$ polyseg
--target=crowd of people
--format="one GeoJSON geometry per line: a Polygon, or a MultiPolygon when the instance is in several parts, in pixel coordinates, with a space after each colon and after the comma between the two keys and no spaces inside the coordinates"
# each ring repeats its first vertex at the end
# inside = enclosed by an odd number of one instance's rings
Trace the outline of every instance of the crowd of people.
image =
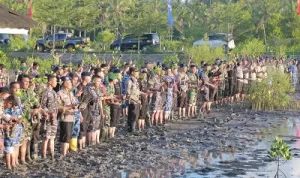
{"type": "Polygon", "coordinates": [[[175,119],[174,114],[178,112],[176,119],[194,118],[203,115],[210,114],[212,103],[219,105],[230,102],[240,102],[246,99],[249,86],[266,78],[268,65],[274,66],[283,72],[287,71],[294,75],[297,70],[284,64],[282,59],[270,59],[260,58],[256,59],[246,58],[241,58],[230,62],[218,59],[212,64],[202,63],[198,66],[190,60],[187,64],[181,64],[173,63],[168,66],[159,62],[155,65],[146,63],[139,69],[131,61],[120,67],[116,64],[106,63],[96,66],[80,64],[73,69],[69,66],[52,65],[52,74],[42,74],[39,70],[39,64],[35,62],[31,65],[27,65],[25,61],[21,61],[21,66],[15,77],[7,75],[4,65],[0,64],[0,96],[1,100],[0,119],[0,147],[4,155],[7,169],[12,169],[21,164],[26,164],[37,159],[55,159],[55,141],[58,134],[57,140],[61,143],[60,157],[66,156],[68,152],[81,150],[88,146],[98,144],[102,141],[114,137],[119,123],[119,118],[126,118],[128,132],[138,132],[146,128],[145,126],[163,125],[169,120],[175,119]]]}

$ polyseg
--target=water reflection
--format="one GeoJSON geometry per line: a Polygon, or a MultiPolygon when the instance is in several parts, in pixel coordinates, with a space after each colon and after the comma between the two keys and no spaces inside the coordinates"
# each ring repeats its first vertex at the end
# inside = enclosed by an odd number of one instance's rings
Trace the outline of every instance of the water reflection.
{"type": "MultiPolygon", "coordinates": [[[[183,177],[187,178],[200,177],[226,177],[223,173],[229,170],[224,168],[220,168],[221,163],[237,160],[241,161],[238,163],[247,165],[251,162],[256,162],[263,161],[267,156],[267,152],[276,136],[282,137],[292,149],[293,159],[282,166],[281,170],[286,173],[287,177],[300,177],[300,171],[299,167],[300,163],[300,120],[298,119],[289,119],[282,123],[282,125],[278,128],[270,128],[263,131],[263,134],[243,135],[239,136],[243,140],[242,144],[253,145],[251,150],[248,152],[244,152],[236,153],[233,148],[232,152],[226,153],[216,149],[206,149],[201,152],[188,153],[187,149],[181,153],[179,158],[173,159],[171,160],[163,166],[154,169],[150,168],[139,170],[133,172],[127,171],[120,172],[117,178],[160,178],[183,177]],[[207,167],[211,168],[212,171],[202,171],[207,167]],[[257,150],[264,150],[262,151],[256,151],[257,150]]],[[[258,169],[245,169],[246,171],[245,175],[240,175],[237,177],[274,177],[276,166],[275,162],[266,163],[265,166],[258,169]]],[[[240,167],[234,165],[238,168],[240,167]]]]}

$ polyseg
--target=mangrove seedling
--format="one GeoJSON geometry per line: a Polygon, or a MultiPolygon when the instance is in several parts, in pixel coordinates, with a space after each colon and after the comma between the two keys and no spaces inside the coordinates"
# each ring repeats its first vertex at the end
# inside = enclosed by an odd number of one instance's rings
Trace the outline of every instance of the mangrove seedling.
{"type": "Polygon", "coordinates": [[[275,159],[277,163],[277,170],[275,175],[274,178],[279,178],[279,172],[280,172],[286,177],[284,173],[280,170],[280,166],[286,162],[287,160],[291,160],[292,159],[292,155],[291,155],[289,146],[280,138],[276,137],[275,141],[274,141],[268,154],[271,158],[275,159]],[[284,163],[280,164],[282,161],[286,161],[284,163]]]}

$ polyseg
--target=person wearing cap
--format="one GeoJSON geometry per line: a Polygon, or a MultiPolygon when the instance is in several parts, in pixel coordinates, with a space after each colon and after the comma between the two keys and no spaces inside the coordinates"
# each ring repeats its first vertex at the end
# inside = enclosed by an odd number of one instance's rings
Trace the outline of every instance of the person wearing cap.
{"type": "Polygon", "coordinates": [[[124,95],[122,95],[122,79],[121,70],[117,68],[112,72],[116,75],[117,79],[117,80],[114,85],[115,91],[114,96],[120,101],[115,103],[117,104],[112,104],[111,109],[111,121],[115,121],[114,123],[110,122],[111,126],[117,125],[118,123],[118,119],[120,118],[122,110],[122,108],[121,106],[124,101],[124,100],[126,96],[124,95]]]}
{"type": "MultiPolygon", "coordinates": [[[[109,108],[105,108],[105,113],[106,111],[108,115],[109,114],[108,120],[110,121],[109,124],[109,135],[110,137],[114,137],[115,136],[115,132],[118,121],[118,116],[119,112],[118,107],[122,106],[121,105],[121,102],[117,98],[115,95],[115,86],[118,80],[118,75],[115,73],[110,73],[108,76],[109,85],[107,87],[107,96],[111,98],[107,103],[108,107],[109,108]]],[[[106,107],[106,105],[104,106],[106,107]]],[[[108,126],[108,123],[107,124],[108,126]]]]}
{"type": "Polygon", "coordinates": [[[48,142],[49,143],[51,158],[53,161],[54,157],[54,150],[55,146],[54,141],[56,136],[58,123],[57,118],[57,114],[59,105],[57,100],[58,96],[56,92],[53,90],[57,85],[57,80],[56,76],[52,75],[49,75],[48,78],[47,86],[46,90],[42,93],[41,102],[41,106],[43,115],[42,122],[42,133],[43,139],[42,148],[41,155],[42,153],[42,158],[46,158],[48,146],[48,142]]]}
{"type": "Polygon", "coordinates": [[[67,76],[65,76],[61,78],[62,82],[62,89],[57,93],[58,95],[58,99],[60,106],[58,109],[59,112],[58,115],[60,130],[60,136],[59,140],[61,144],[61,155],[65,157],[69,149],[69,144],[70,140],[72,137],[72,131],[75,118],[75,110],[77,109],[78,105],[75,103],[76,101],[72,91],[72,81],[71,77],[67,76]]]}
{"type": "MultiPolygon", "coordinates": [[[[130,66],[128,63],[126,66],[126,63],[122,72],[123,73],[122,84],[122,95],[125,96],[126,96],[127,92],[126,89],[126,85],[130,77],[129,71],[130,67],[130,66]]],[[[128,102],[127,100],[123,100],[122,107],[122,113],[123,117],[127,116],[128,114],[128,102]]]]}
{"type": "Polygon", "coordinates": [[[80,108],[83,119],[80,125],[80,131],[78,139],[79,147],[80,150],[86,147],[86,136],[88,127],[90,123],[89,105],[92,97],[90,93],[91,89],[90,87],[91,77],[89,72],[82,72],[81,77],[82,81],[81,82],[78,86],[77,89],[83,93],[78,98],[80,104],[80,108]]]}
{"type": "Polygon", "coordinates": [[[37,62],[33,62],[32,67],[30,74],[30,76],[31,76],[35,77],[39,75],[39,71],[38,73],[39,68],[39,64],[37,62]]]}
{"type": "Polygon", "coordinates": [[[129,71],[130,77],[126,84],[127,94],[128,104],[129,102],[128,111],[128,118],[127,122],[128,126],[128,131],[131,132],[135,132],[136,126],[136,122],[139,117],[140,111],[140,103],[141,105],[140,96],[140,90],[139,85],[137,80],[138,74],[138,69],[131,67],[129,71]]]}
{"type": "Polygon", "coordinates": [[[91,120],[89,124],[88,123],[87,138],[88,144],[91,145],[98,144],[100,141],[100,128],[102,124],[101,117],[103,117],[103,104],[102,99],[104,95],[103,91],[101,89],[101,85],[102,81],[100,76],[96,75],[95,74],[92,78],[90,94],[91,94],[91,101],[89,105],[89,111],[91,118],[91,120]]]}
{"type": "Polygon", "coordinates": [[[54,73],[54,75],[57,77],[57,81],[58,83],[54,89],[55,92],[58,92],[61,88],[61,78],[63,75],[63,70],[61,66],[56,66],[54,70],[55,75],[54,73]]]}

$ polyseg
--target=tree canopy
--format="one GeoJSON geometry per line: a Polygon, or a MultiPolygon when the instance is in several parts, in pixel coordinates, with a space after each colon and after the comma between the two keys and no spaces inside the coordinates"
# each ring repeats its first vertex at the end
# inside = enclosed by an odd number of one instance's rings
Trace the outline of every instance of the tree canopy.
{"type": "MultiPolygon", "coordinates": [[[[176,30],[177,39],[187,39],[191,41],[202,39],[205,34],[216,33],[232,33],[237,44],[256,38],[272,49],[276,49],[283,45],[291,46],[295,49],[300,49],[297,45],[300,39],[299,34],[300,19],[296,14],[297,0],[291,0],[289,1],[283,0],[186,0],[172,0],[172,11],[174,19],[173,36],[176,30]]],[[[33,3],[33,18],[40,24],[39,28],[44,30],[38,31],[39,35],[43,33],[50,33],[53,25],[60,29],[64,29],[82,31],[92,34],[96,37],[98,32],[107,31],[112,33],[116,36],[123,36],[130,33],[158,32],[162,39],[168,39],[170,32],[167,19],[167,0],[58,0],[35,0],[33,3]]],[[[0,0],[0,2],[13,9],[22,13],[26,13],[30,0],[0,0]]]]}

